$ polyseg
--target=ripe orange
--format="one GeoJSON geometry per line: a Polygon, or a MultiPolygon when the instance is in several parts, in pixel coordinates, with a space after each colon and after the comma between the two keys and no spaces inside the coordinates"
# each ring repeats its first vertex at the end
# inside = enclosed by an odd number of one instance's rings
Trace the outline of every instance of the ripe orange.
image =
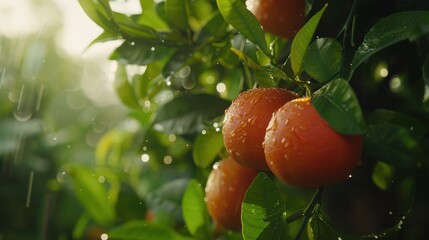
{"type": "Polygon", "coordinates": [[[288,38],[292,38],[300,28],[304,25],[305,21],[305,0],[253,0],[251,4],[252,8],[251,9],[265,31],[287,39],[288,38]]]}
{"type": "Polygon", "coordinates": [[[266,128],[274,112],[287,102],[298,97],[295,93],[282,88],[257,88],[242,93],[237,97],[226,111],[223,128],[223,137],[226,149],[234,160],[243,165],[249,167],[259,170],[269,170],[265,158],[264,151],[262,145],[264,138],[266,128]]]}
{"type": "Polygon", "coordinates": [[[266,158],[268,165],[276,177],[293,186],[308,187],[320,187],[335,184],[346,180],[360,161],[360,157],[362,149],[362,137],[359,135],[342,135],[333,130],[323,118],[319,114],[311,103],[310,98],[300,98],[291,101],[282,106],[274,115],[270,122],[265,136],[264,149],[266,158]]]}
{"type": "Polygon", "coordinates": [[[215,163],[210,174],[206,185],[205,192],[206,197],[205,199],[209,213],[217,225],[217,227],[223,228],[235,231],[241,231],[241,206],[245,193],[258,173],[257,171],[240,165],[230,158],[228,158],[215,163]]]}

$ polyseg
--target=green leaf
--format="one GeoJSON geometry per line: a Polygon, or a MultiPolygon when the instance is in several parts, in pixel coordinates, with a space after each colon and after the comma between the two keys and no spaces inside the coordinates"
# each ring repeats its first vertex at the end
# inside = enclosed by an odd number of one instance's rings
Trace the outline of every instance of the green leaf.
{"type": "Polygon", "coordinates": [[[340,43],[336,40],[332,38],[319,38],[312,42],[308,49],[303,62],[303,69],[306,73],[319,82],[324,82],[328,80],[335,75],[338,71],[340,67],[341,60],[342,54],[342,47],[340,43]]]}
{"type": "Polygon", "coordinates": [[[179,29],[184,31],[188,29],[189,28],[188,19],[188,9],[187,11],[188,5],[188,0],[166,0],[165,2],[165,6],[166,12],[170,20],[171,20],[171,24],[175,26],[179,29]]]}
{"type": "Polygon", "coordinates": [[[157,240],[161,239],[178,240],[191,240],[191,238],[186,237],[179,234],[175,232],[169,228],[157,225],[148,223],[143,221],[131,221],[133,222],[128,222],[124,224],[114,228],[108,231],[108,235],[109,239],[116,240],[114,239],[121,240],[157,240]]]}
{"type": "Polygon", "coordinates": [[[429,33],[429,11],[412,11],[410,12],[402,12],[394,14],[384,18],[373,26],[366,35],[362,43],[357,50],[351,64],[352,71],[356,69],[361,63],[377,52],[393,44],[407,39],[414,40],[424,35],[429,33]]]}
{"type": "Polygon", "coordinates": [[[309,240],[361,240],[362,236],[346,234],[330,225],[322,214],[318,213],[315,214],[315,215],[310,218],[307,231],[309,240]]]}
{"type": "Polygon", "coordinates": [[[392,124],[401,126],[409,130],[411,136],[417,140],[424,136],[428,130],[428,126],[424,123],[418,119],[407,115],[402,113],[384,109],[377,109],[369,115],[367,120],[369,125],[378,124],[392,124]]]}
{"type": "Polygon", "coordinates": [[[151,28],[155,29],[159,32],[166,31],[166,32],[170,31],[170,29],[168,25],[157,13],[153,1],[149,1],[145,0],[141,2],[143,12],[137,15],[133,15],[132,18],[135,19],[136,23],[147,26],[151,28]]]}
{"type": "Polygon", "coordinates": [[[149,40],[154,42],[158,41],[160,37],[156,30],[148,26],[138,24],[138,23],[134,22],[134,20],[126,15],[121,13],[113,12],[113,16],[116,24],[117,24],[121,31],[121,34],[128,38],[137,38],[149,40]]]}
{"type": "Polygon", "coordinates": [[[192,94],[187,95],[182,95],[175,98],[171,101],[161,106],[154,121],[154,129],[167,133],[182,134],[191,134],[199,132],[205,128],[204,122],[224,114],[225,109],[230,105],[230,102],[212,95],[202,94],[192,94]]]}
{"type": "Polygon", "coordinates": [[[427,87],[429,87],[429,53],[426,57],[425,61],[422,68],[423,76],[424,81],[427,87]]]}
{"type": "Polygon", "coordinates": [[[312,102],[314,106],[319,113],[328,123],[333,129],[340,133],[349,135],[365,133],[365,124],[360,107],[359,103],[351,86],[343,79],[337,79],[330,82],[321,88],[312,95],[312,102]]]}
{"type": "Polygon", "coordinates": [[[88,214],[98,223],[102,225],[106,226],[113,223],[116,218],[114,209],[113,204],[109,201],[109,197],[105,188],[102,184],[98,182],[98,178],[94,176],[94,172],[84,167],[73,166],[69,169],[75,192],[74,191],[75,195],[79,201],[83,206],[88,214]]]}
{"type": "Polygon", "coordinates": [[[392,182],[394,175],[395,168],[391,165],[381,162],[377,162],[372,173],[372,179],[375,185],[381,189],[385,191],[388,190],[392,182]]]}
{"type": "Polygon", "coordinates": [[[279,191],[273,182],[266,173],[259,173],[247,191],[242,204],[242,219],[243,227],[242,231],[244,239],[288,239],[288,229],[283,217],[285,212],[285,204],[279,191]]]}
{"type": "Polygon", "coordinates": [[[109,4],[107,0],[100,0],[96,1],[90,0],[79,0],[79,2],[82,8],[85,12],[88,17],[98,25],[104,29],[105,31],[113,33],[120,33],[118,32],[118,28],[116,25],[113,20],[112,13],[109,4]]]}
{"type": "Polygon", "coordinates": [[[291,48],[291,55],[290,57],[292,69],[295,75],[299,75],[302,71],[302,65],[305,54],[306,56],[307,49],[313,37],[314,33],[323,14],[327,6],[327,3],[323,8],[312,17],[297,33],[292,43],[291,48]]]}
{"type": "Polygon", "coordinates": [[[135,96],[134,91],[128,80],[127,74],[125,66],[126,65],[118,64],[117,69],[115,75],[114,87],[117,94],[123,103],[127,106],[131,108],[136,109],[140,108],[138,101],[135,96]]]}
{"type": "Polygon", "coordinates": [[[168,182],[151,192],[147,194],[146,199],[149,210],[150,209],[155,213],[163,213],[172,218],[176,221],[182,221],[182,199],[189,182],[189,179],[185,178],[179,178],[168,182]]]}
{"type": "Polygon", "coordinates": [[[375,124],[369,126],[367,133],[364,138],[364,151],[369,155],[375,159],[398,167],[413,167],[417,166],[418,162],[422,160],[422,153],[417,141],[411,137],[409,130],[401,126],[390,124],[375,124]]]}
{"type": "Polygon", "coordinates": [[[228,25],[223,18],[221,14],[217,12],[217,13],[213,15],[213,17],[208,20],[207,23],[203,26],[198,34],[198,38],[197,36],[198,41],[204,41],[212,37],[219,37],[224,35],[227,33],[227,29],[228,25]]]}
{"type": "Polygon", "coordinates": [[[162,45],[156,44],[151,44],[144,42],[138,41],[130,43],[131,42],[126,41],[119,47],[114,51],[110,57],[110,59],[119,61],[122,64],[147,65],[151,63],[167,57],[172,54],[174,50],[173,48],[169,48],[162,45]]]}
{"type": "Polygon", "coordinates": [[[182,47],[176,50],[171,56],[168,60],[162,71],[164,78],[168,78],[172,76],[179,70],[185,66],[190,62],[194,51],[195,46],[188,46],[186,47],[182,47]]]}
{"type": "Polygon", "coordinates": [[[210,239],[210,222],[208,213],[204,199],[205,195],[200,183],[195,180],[191,180],[185,192],[182,202],[182,211],[186,226],[191,234],[199,239],[210,239]]]}
{"type": "Polygon", "coordinates": [[[240,0],[217,0],[217,4],[220,12],[227,22],[231,25],[238,31],[251,41],[257,45],[267,56],[271,55],[266,43],[265,39],[265,35],[258,21],[254,15],[247,9],[245,3],[240,0]]]}
{"type": "Polygon", "coordinates": [[[118,34],[113,33],[105,31],[104,31],[89,44],[87,48],[88,48],[93,45],[97,43],[106,42],[108,41],[120,39],[120,35],[118,34]]]}
{"type": "Polygon", "coordinates": [[[195,164],[199,167],[204,168],[208,167],[215,159],[218,154],[223,148],[224,146],[222,133],[220,132],[212,131],[208,130],[205,134],[200,133],[197,137],[194,142],[193,149],[192,153],[195,164]]]}

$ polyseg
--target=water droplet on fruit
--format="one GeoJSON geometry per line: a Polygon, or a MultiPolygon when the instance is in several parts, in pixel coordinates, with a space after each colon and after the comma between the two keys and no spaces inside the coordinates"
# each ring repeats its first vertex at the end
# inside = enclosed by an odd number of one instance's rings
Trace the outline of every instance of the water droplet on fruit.
{"type": "Polygon", "coordinates": [[[351,179],[352,177],[351,173],[348,177],[348,179],[351,179]]]}
{"type": "Polygon", "coordinates": [[[289,140],[285,138],[282,138],[281,142],[286,149],[289,145],[289,140]]]}
{"type": "Polygon", "coordinates": [[[258,117],[250,117],[252,118],[248,119],[248,123],[249,122],[251,126],[254,126],[256,122],[257,118],[258,117]]]}

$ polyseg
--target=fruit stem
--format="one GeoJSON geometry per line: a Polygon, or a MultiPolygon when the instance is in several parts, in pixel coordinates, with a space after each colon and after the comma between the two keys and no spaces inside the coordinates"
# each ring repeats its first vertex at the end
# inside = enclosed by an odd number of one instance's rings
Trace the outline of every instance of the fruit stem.
{"type": "Polygon", "coordinates": [[[315,207],[321,203],[323,188],[318,188],[315,194],[305,210],[303,214],[303,219],[297,233],[295,237],[295,240],[299,240],[310,218],[313,214],[315,207]]]}
{"type": "Polygon", "coordinates": [[[303,217],[305,209],[301,209],[299,210],[286,218],[286,223],[289,224],[297,220],[302,217],[303,217]]]}

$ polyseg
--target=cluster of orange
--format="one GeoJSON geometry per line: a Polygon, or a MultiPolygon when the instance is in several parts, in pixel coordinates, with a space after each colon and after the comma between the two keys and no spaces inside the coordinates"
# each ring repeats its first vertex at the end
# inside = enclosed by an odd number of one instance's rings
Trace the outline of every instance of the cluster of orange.
{"type": "MultiPolygon", "coordinates": [[[[236,98],[226,112],[222,131],[225,145],[230,157],[216,163],[208,179],[205,191],[208,210],[218,227],[237,231],[241,230],[241,205],[247,190],[256,176],[261,171],[271,171],[276,178],[290,185],[300,187],[321,187],[338,183],[346,180],[359,162],[362,149],[362,137],[358,135],[342,135],[333,130],[312,105],[311,99],[282,88],[257,88],[242,93],[236,98]]],[[[252,10],[265,31],[286,38],[292,37],[304,23],[304,0],[258,0],[253,2],[252,10]]]]}
{"type": "Polygon", "coordinates": [[[320,187],[334,184],[345,181],[359,162],[362,148],[362,137],[358,135],[342,135],[333,130],[314,108],[309,97],[300,97],[289,90],[278,88],[258,88],[241,93],[233,102],[226,112],[223,129],[223,136],[225,145],[230,157],[215,164],[214,168],[209,177],[206,188],[206,198],[209,211],[216,223],[228,229],[241,230],[241,205],[246,191],[256,176],[260,171],[270,171],[279,179],[290,185],[300,187],[320,187]]]}

